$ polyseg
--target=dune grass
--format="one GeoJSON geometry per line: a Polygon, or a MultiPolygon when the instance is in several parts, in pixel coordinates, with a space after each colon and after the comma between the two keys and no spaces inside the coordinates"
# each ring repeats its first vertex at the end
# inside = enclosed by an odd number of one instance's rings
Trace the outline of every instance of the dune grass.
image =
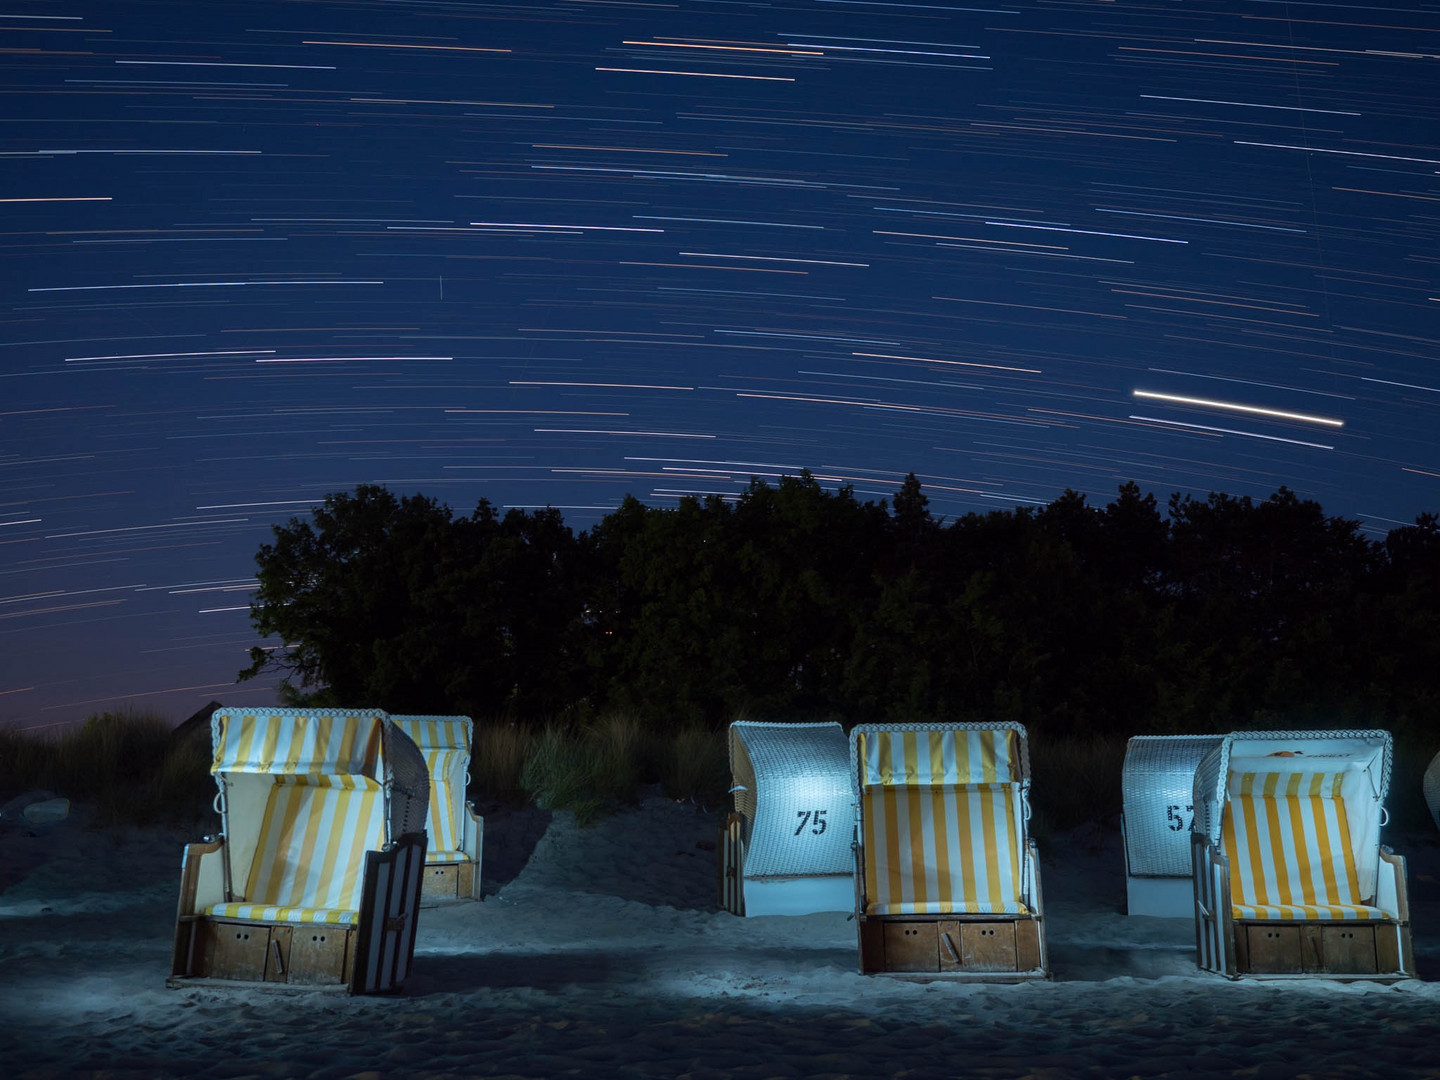
{"type": "Polygon", "coordinates": [[[0,793],[5,799],[34,790],[50,790],[63,797],[93,806],[95,823],[102,825],[146,825],[195,821],[205,813],[217,791],[209,773],[210,747],[201,739],[172,739],[170,723],[152,713],[121,711],[93,715],[80,726],[49,736],[0,729],[0,793]]]}
{"type": "Polygon", "coordinates": [[[1122,805],[1121,777],[1127,737],[1118,735],[1084,734],[1053,735],[1038,733],[1030,739],[1032,831],[1040,842],[1053,833],[1067,830],[1091,821],[1106,823],[1118,818],[1122,805]]]}

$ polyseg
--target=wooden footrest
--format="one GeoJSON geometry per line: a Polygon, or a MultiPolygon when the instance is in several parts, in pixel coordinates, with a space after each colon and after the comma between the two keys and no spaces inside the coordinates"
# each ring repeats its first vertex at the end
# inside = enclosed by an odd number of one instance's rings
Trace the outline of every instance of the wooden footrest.
{"type": "Polygon", "coordinates": [[[1032,918],[1004,920],[914,919],[869,918],[861,921],[861,971],[867,973],[958,975],[1022,974],[1041,970],[1040,923],[1032,918]]]}

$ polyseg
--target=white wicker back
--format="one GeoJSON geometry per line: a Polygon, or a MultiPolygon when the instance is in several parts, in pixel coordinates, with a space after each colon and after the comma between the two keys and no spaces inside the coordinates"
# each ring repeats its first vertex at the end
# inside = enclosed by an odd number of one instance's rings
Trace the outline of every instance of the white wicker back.
{"type": "Polygon", "coordinates": [[[1129,739],[1122,774],[1122,788],[1127,870],[1130,875],[1146,877],[1192,877],[1190,829],[1196,810],[1193,796],[1196,770],[1203,758],[1222,743],[1222,735],[1182,736],[1137,736],[1129,739]]]}
{"type": "Polygon", "coordinates": [[[799,723],[736,721],[730,727],[730,754],[736,810],[744,817],[744,878],[792,878],[822,875],[853,875],[853,799],[848,771],[848,745],[843,728],[837,723],[799,723]]]}
{"type": "Polygon", "coordinates": [[[1423,782],[1423,792],[1425,801],[1437,828],[1440,828],[1440,753],[1437,754],[1430,763],[1424,775],[1423,782]]]}

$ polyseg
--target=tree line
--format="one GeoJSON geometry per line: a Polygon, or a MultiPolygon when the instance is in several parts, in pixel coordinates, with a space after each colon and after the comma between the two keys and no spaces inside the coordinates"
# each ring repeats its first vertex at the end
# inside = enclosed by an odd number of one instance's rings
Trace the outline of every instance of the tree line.
{"type": "Polygon", "coordinates": [[[277,670],[292,701],[374,705],[402,713],[458,713],[537,720],[626,708],[658,726],[750,715],[855,721],[981,716],[1057,730],[1120,733],[1211,731],[1258,725],[1429,727],[1440,684],[1440,521],[1430,513],[1378,540],[1283,487],[1264,501],[1213,493],[1203,500],[1175,494],[1164,509],[1130,482],[1103,508],[1070,490],[1049,504],[937,519],[913,473],[890,500],[860,502],[848,486],[832,492],[804,472],[771,485],[757,479],[736,499],[689,497],[662,509],[629,497],[591,529],[576,534],[555,509],[499,511],[485,499],[464,518],[433,499],[369,486],[328,496],[307,520],[292,517],[260,551],[251,619],[257,632],[284,644],[254,649],[242,679],[277,670]]]}

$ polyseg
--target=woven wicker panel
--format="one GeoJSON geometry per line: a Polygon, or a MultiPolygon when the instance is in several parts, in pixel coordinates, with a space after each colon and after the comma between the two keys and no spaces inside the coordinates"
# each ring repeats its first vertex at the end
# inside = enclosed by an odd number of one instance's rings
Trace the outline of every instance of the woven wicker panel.
{"type": "Polygon", "coordinates": [[[1129,739],[1122,775],[1122,787],[1127,863],[1131,874],[1137,876],[1191,877],[1190,829],[1195,816],[1194,789],[1196,771],[1204,756],[1221,745],[1222,735],[1202,736],[1139,736],[1129,739]]]}
{"type": "Polygon", "coordinates": [[[430,798],[430,783],[424,755],[412,740],[394,724],[387,721],[385,728],[385,751],[384,758],[389,805],[388,809],[389,835],[387,839],[392,841],[409,833],[425,832],[430,798]]]}
{"type": "Polygon", "coordinates": [[[1437,828],[1440,828],[1440,754],[1437,754],[1430,763],[1424,775],[1423,782],[1423,790],[1424,798],[1437,828]]]}
{"type": "Polygon", "coordinates": [[[736,809],[746,817],[745,877],[796,877],[853,873],[853,797],[848,770],[848,745],[840,724],[801,724],[738,721],[731,725],[731,763],[737,789],[734,793],[736,809]]]}

